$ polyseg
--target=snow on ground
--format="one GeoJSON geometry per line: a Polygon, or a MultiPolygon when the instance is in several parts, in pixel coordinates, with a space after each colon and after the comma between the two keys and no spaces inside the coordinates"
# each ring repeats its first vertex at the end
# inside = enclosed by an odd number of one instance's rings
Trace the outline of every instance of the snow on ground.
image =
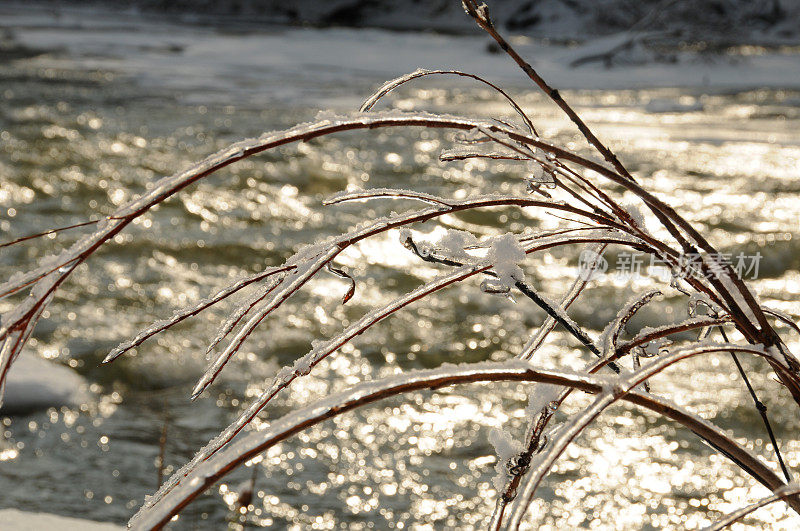
{"type": "MultiPolygon", "coordinates": [[[[794,0],[774,0],[759,2],[748,0],[732,0],[697,2],[690,0],[644,1],[616,0],[491,0],[487,3],[496,26],[565,42],[572,40],[582,42],[589,38],[631,29],[667,32],[674,35],[673,42],[702,40],[727,44],[796,43],[798,34],[797,18],[800,13],[800,4],[794,0]]],[[[95,0],[92,4],[115,10],[122,15],[142,13],[153,17],[167,15],[179,20],[206,25],[234,26],[257,29],[271,23],[316,26],[369,27],[408,31],[430,30],[468,34],[475,30],[475,23],[464,15],[460,0],[435,0],[404,2],[392,0],[355,1],[351,0],[192,0],[95,0]]],[[[32,0],[36,5],[59,12],[86,4],[85,0],[32,0]]]]}
{"type": "Polygon", "coordinates": [[[103,522],[98,522],[44,513],[37,513],[21,511],[16,509],[5,509],[0,511],[0,528],[17,531],[40,531],[48,529],[63,531],[117,531],[125,527],[103,522]]]}
{"type": "MultiPolygon", "coordinates": [[[[297,89],[308,93],[308,99],[313,101],[320,86],[342,86],[342,93],[352,92],[354,101],[362,97],[363,88],[419,68],[452,68],[478,73],[512,88],[530,87],[530,82],[511,60],[486,50],[489,38],[476,29],[474,35],[455,36],[426,33],[401,33],[372,29],[267,28],[256,32],[227,30],[173,23],[135,15],[120,17],[119,13],[97,10],[63,10],[59,12],[15,7],[0,7],[0,27],[16,46],[47,52],[28,61],[42,68],[94,69],[130,77],[145,88],[187,89],[187,99],[202,101],[243,101],[260,103],[297,99],[297,89]],[[286,78],[294,80],[291,87],[281,81],[286,78]]],[[[553,86],[564,89],[607,89],[663,87],[704,87],[709,89],[740,90],[767,87],[800,88],[800,53],[794,48],[752,50],[738,54],[704,55],[675,51],[674,62],[647,62],[607,68],[598,60],[573,68],[570,64],[610,45],[607,37],[575,47],[558,46],[517,36],[512,41],[553,86]]]]}
{"type": "Polygon", "coordinates": [[[85,396],[85,381],[80,375],[68,368],[46,360],[23,353],[12,365],[7,379],[0,413],[7,415],[25,413],[51,407],[72,406],[78,405],[85,396]]]}

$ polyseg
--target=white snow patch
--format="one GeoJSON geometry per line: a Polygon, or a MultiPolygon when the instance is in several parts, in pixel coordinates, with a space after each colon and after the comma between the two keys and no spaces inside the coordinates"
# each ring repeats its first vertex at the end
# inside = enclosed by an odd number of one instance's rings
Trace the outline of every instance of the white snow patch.
{"type": "Polygon", "coordinates": [[[518,265],[526,256],[524,250],[520,245],[516,237],[512,233],[508,233],[493,240],[487,256],[491,260],[493,269],[497,274],[500,281],[509,287],[514,285],[517,280],[521,281],[524,280],[524,274],[522,270],[518,265]]]}
{"type": "Polygon", "coordinates": [[[466,231],[462,231],[453,229],[449,229],[443,237],[439,240],[438,245],[450,254],[448,255],[456,260],[468,261],[472,257],[466,252],[466,248],[472,246],[477,245],[478,241],[474,234],[466,231]]]}
{"type": "Polygon", "coordinates": [[[525,410],[526,415],[530,418],[538,417],[539,413],[552,402],[558,399],[561,390],[560,386],[552,384],[545,384],[541,383],[534,386],[530,394],[528,405],[525,410]]]}
{"type": "Polygon", "coordinates": [[[44,529],[57,529],[61,531],[116,531],[126,529],[122,526],[104,522],[99,522],[45,513],[38,513],[21,511],[17,509],[2,509],[0,513],[0,521],[3,525],[3,529],[13,529],[17,531],[40,531],[44,529]]]}
{"type": "Polygon", "coordinates": [[[519,441],[515,441],[509,433],[501,429],[492,429],[489,433],[488,437],[489,441],[493,446],[498,457],[497,465],[495,466],[497,473],[493,480],[494,486],[499,493],[504,490],[508,475],[506,467],[508,462],[523,451],[523,447],[519,441]]]}
{"type": "Polygon", "coordinates": [[[2,405],[0,410],[4,414],[22,413],[54,407],[79,405],[86,396],[86,384],[82,377],[68,368],[40,358],[22,355],[12,365],[8,374],[2,405]]]}

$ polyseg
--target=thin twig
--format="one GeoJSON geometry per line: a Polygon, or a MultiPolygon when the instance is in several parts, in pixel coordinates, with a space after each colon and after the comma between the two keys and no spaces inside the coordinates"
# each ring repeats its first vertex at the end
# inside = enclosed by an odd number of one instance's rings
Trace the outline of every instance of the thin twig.
{"type": "Polygon", "coordinates": [[[86,226],[98,223],[99,220],[90,221],[84,222],[49,230],[42,232],[21,237],[11,241],[0,244],[0,248],[9,246],[29,240],[45,236],[72,229],[86,226]]]}
{"type": "Polygon", "coordinates": [[[167,403],[165,398],[164,404],[162,428],[159,439],[159,453],[156,461],[157,475],[157,488],[160,488],[163,483],[165,466],[165,459],[168,430],[169,418],[167,412],[167,403]]]}
{"type": "MultiPolygon", "coordinates": [[[[594,354],[599,358],[603,357],[600,351],[586,333],[567,319],[548,302],[541,297],[536,290],[523,281],[515,279],[514,284],[519,291],[535,303],[553,319],[564,327],[569,333],[594,354]]],[[[410,236],[402,243],[417,256],[425,261],[455,267],[463,267],[463,263],[451,259],[436,257],[429,253],[421,253],[417,246],[410,236]]],[[[616,364],[612,363],[608,365],[615,372],[619,373],[620,369],[616,364]]],[[[493,277],[497,277],[496,273],[488,269],[484,274],[493,277]]]]}
{"type": "MultiPolygon", "coordinates": [[[[756,409],[761,417],[769,437],[781,469],[787,481],[792,483],[793,479],[784,461],[775,435],[767,414],[767,407],[764,403],[760,401],[739,359],[735,352],[729,351],[738,371],[742,378],[754,403],[756,409]]],[[[723,327],[719,325],[718,329],[724,341],[728,343],[728,337],[723,327]]]]}

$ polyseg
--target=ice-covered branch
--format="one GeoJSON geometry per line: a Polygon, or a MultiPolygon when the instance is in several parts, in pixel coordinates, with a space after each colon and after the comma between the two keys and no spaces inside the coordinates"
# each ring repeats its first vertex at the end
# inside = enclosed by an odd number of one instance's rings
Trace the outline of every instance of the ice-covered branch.
{"type": "Polygon", "coordinates": [[[720,448],[764,485],[771,489],[776,489],[783,485],[779,477],[747,450],[741,447],[721,430],[699,417],[667,401],[633,391],[624,395],[608,394],[604,390],[608,385],[608,380],[589,375],[538,369],[520,359],[507,362],[448,365],[436,369],[403,373],[384,379],[360,384],[351,389],[297,410],[273,422],[265,429],[248,435],[220,451],[187,476],[182,476],[161,496],[150,498],[131,521],[133,529],[158,529],[206,489],[235,468],[289,437],[320,422],[381,399],[403,393],[464,383],[499,381],[520,381],[539,382],[575,388],[615,399],[621,398],[659,413],[680,423],[716,447],[720,448]]]}
{"type": "MultiPolygon", "coordinates": [[[[569,420],[536,459],[535,466],[532,465],[530,475],[525,478],[522,490],[512,504],[510,515],[506,525],[507,530],[518,528],[538,486],[551,469],[554,463],[572,441],[611,404],[627,395],[642,383],[675,363],[695,356],[718,352],[741,352],[756,355],[771,361],[785,372],[789,370],[772,350],[760,347],[713,343],[676,350],[654,360],[633,373],[622,376],[605,376],[602,392],[591,405],[569,420]]],[[[784,484],[779,478],[779,483],[769,487],[773,489],[784,484]]],[[[800,502],[794,507],[800,514],[800,502]]]]}

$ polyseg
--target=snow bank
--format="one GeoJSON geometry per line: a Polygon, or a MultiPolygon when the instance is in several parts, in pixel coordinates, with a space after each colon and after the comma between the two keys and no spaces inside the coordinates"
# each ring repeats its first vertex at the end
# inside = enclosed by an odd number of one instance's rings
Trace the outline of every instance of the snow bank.
{"type": "MultiPolygon", "coordinates": [[[[487,51],[488,37],[474,28],[465,36],[391,32],[369,29],[282,28],[239,34],[214,31],[206,27],[178,25],[131,14],[121,17],[100,9],[51,12],[16,5],[13,9],[0,2],[0,33],[6,32],[15,46],[38,51],[54,50],[26,60],[26,64],[39,69],[109,71],[128,77],[148,93],[159,88],[174,91],[188,103],[238,102],[267,107],[282,101],[325,107],[340,111],[357,108],[375,85],[420,68],[431,70],[449,68],[478,73],[511,90],[530,90],[530,81],[512,61],[487,51]]],[[[603,61],[586,61],[588,55],[613,48],[618,38],[600,38],[578,47],[565,47],[530,39],[513,40],[520,54],[530,59],[550,83],[560,89],[594,89],[605,90],[662,87],[700,87],[704,90],[748,90],[754,88],[800,88],[800,54],[787,49],[765,50],[758,55],[737,54],[700,57],[688,51],[674,53],[674,62],[651,61],[635,50],[615,58],[615,68],[605,68],[603,61]],[[579,68],[569,67],[577,61],[584,61],[579,68]]],[[[653,102],[650,111],[692,111],[653,102]]]]}
{"type": "Polygon", "coordinates": [[[3,529],[13,529],[17,531],[40,531],[46,529],[57,529],[61,531],[115,531],[125,529],[125,527],[103,522],[98,522],[44,513],[25,512],[15,509],[0,510],[0,521],[3,529]]]}
{"type": "Polygon", "coordinates": [[[72,406],[79,404],[86,396],[84,379],[78,374],[66,367],[23,353],[12,365],[7,378],[0,414],[19,414],[44,409],[51,407],[72,406]]]}
{"type": "MultiPolygon", "coordinates": [[[[562,41],[579,40],[631,29],[670,32],[678,43],[680,39],[731,42],[770,43],[796,39],[798,35],[797,17],[800,12],[800,4],[793,0],[755,2],[751,0],[726,0],[722,2],[650,2],[623,0],[496,0],[488,2],[496,24],[509,30],[562,41]]],[[[95,10],[98,5],[127,12],[168,13],[180,21],[251,27],[262,27],[268,23],[323,26],[374,27],[396,30],[432,30],[461,33],[475,32],[475,23],[464,14],[460,1],[399,2],[395,0],[373,0],[361,2],[350,0],[173,0],[107,0],[91,3],[95,10]]],[[[38,0],[40,4],[65,11],[87,3],[79,0],[38,0]]]]}

